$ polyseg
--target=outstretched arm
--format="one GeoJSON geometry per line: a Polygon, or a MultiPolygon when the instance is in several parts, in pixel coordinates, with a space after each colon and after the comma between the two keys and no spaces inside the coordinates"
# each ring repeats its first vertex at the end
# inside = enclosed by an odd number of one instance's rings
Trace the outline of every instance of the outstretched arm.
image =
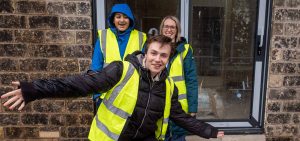
{"type": "Polygon", "coordinates": [[[172,97],[171,106],[170,119],[176,123],[176,124],[192,133],[202,137],[205,138],[211,138],[222,137],[224,136],[224,132],[222,131],[218,131],[218,129],[209,124],[195,118],[188,114],[187,114],[183,111],[181,106],[179,102],[178,101],[178,91],[176,86],[172,97]]]}
{"type": "Polygon", "coordinates": [[[32,82],[13,82],[13,85],[20,87],[20,89],[9,92],[1,96],[1,98],[7,98],[12,96],[5,104],[4,106],[8,106],[10,105],[9,109],[14,109],[18,105],[22,105],[18,108],[20,109],[24,108],[22,106],[32,101],[37,99],[48,98],[57,98],[78,97],[87,96],[88,93],[97,92],[106,92],[117,84],[120,79],[122,75],[123,65],[121,61],[116,61],[107,66],[103,71],[97,72],[89,72],[83,75],[77,75],[64,78],[48,79],[42,79],[36,80],[32,82]]]}

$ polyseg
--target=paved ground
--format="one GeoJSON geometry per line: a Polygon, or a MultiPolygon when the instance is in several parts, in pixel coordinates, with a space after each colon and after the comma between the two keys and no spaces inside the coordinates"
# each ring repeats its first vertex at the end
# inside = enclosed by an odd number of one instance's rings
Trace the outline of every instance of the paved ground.
{"type": "Polygon", "coordinates": [[[261,134],[263,135],[227,135],[226,137],[226,135],[221,139],[204,139],[197,136],[187,136],[186,141],[265,141],[266,139],[265,140],[265,135],[261,134]]]}

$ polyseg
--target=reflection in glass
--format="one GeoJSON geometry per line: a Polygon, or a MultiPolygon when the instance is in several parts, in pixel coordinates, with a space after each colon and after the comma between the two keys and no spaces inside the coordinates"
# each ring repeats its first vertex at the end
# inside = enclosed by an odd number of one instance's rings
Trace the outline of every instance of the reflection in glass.
{"type": "Polygon", "coordinates": [[[190,9],[191,21],[189,34],[190,42],[193,46],[195,59],[197,64],[199,83],[199,101],[197,118],[208,119],[248,119],[250,114],[252,99],[253,77],[252,79],[253,71],[254,43],[255,39],[256,3],[258,2],[251,0],[226,0],[222,1],[214,0],[192,0],[190,9]]]}
{"type": "MultiPolygon", "coordinates": [[[[179,0],[122,0],[121,2],[125,2],[129,5],[133,12],[136,19],[135,22],[136,25],[135,28],[142,31],[146,33],[150,36],[159,34],[159,28],[161,20],[166,16],[169,15],[179,16],[180,8],[180,4],[179,0]]],[[[110,12],[112,5],[116,3],[120,3],[120,1],[121,0],[106,0],[106,14],[107,16],[110,12]]]]}

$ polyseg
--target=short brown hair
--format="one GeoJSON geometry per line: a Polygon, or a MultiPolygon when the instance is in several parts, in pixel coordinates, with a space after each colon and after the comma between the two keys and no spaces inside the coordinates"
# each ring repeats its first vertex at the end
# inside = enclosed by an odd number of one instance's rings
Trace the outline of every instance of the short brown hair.
{"type": "Polygon", "coordinates": [[[172,56],[175,50],[175,45],[176,44],[172,43],[172,39],[169,37],[162,35],[156,35],[151,37],[147,40],[145,49],[144,50],[146,54],[148,50],[151,43],[156,42],[160,43],[161,45],[162,43],[162,46],[166,45],[170,45],[171,49],[170,56],[172,56]]]}

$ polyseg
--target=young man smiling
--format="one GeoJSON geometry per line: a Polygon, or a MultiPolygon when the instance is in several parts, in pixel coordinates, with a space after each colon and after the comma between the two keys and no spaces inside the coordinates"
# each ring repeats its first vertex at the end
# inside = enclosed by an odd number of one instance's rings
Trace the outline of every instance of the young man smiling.
{"type": "Polygon", "coordinates": [[[89,140],[106,141],[111,141],[115,140],[122,141],[149,141],[164,140],[168,124],[169,118],[184,128],[193,133],[205,138],[216,137],[220,137],[224,136],[224,132],[217,129],[210,125],[194,118],[184,112],[181,107],[178,101],[178,91],[172,80],[168,78],[168,73],[165,67],[173,49],[170,38],[162,35],[151,37],[145,49],[145,54],[138,51],[126,57],[125,61],[115,61],[110,64],[100,72],[88,72],[87,74],[68,77],[63,79],[37,80],[30,82],[14,82],[13,84],[21,88],[2,95],[1,98],[12,97],[3,105],[13,109],[17,107],[20,111],[27,103],[36,99],[55,97],[73,97],[86,96],[87,93],[100,91],[101,92],[107,92],[92,123],[89,135],[89,140]]]}

